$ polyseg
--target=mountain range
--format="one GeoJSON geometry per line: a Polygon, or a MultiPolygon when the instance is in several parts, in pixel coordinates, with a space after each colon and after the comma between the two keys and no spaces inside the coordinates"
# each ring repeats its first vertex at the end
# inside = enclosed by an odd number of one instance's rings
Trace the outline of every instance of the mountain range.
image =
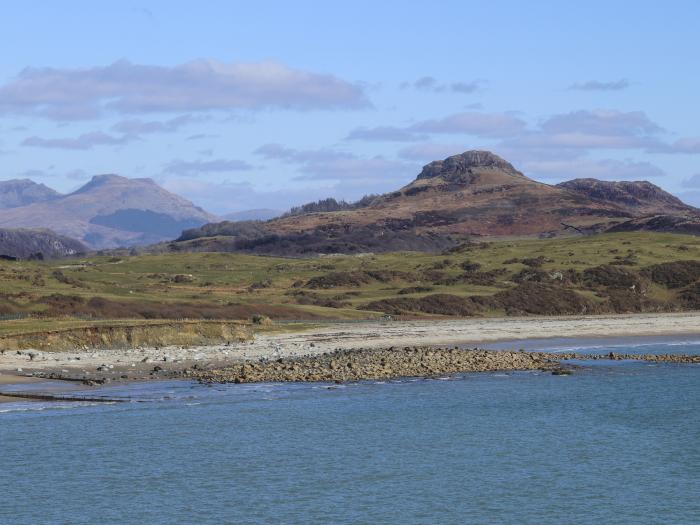
{"type": "Polygon", "coordinates": [[[603,232],[613,229],[629,231],[642,230],[678,231],[700,235],[700,211],[648,182],[611,182],[592,179],[577,179],[555,185],[544,184],[528,178],[507,161],[488,151],[468,151],[426,165],[413,181],[399,190],[365,199],[354,204],[338,203],[335,210],[328,200],[301,207],[301,213],[292,213],[264,222],[220,222],[185,231],[169,248],[173,250],[212,250],[293,255],[320,253],[355,253],[367,251],[421,250],[445,249],[469,238],[514,237],[550,237],[559,235],[603,232]]]}
{"type": "Polygon", "coordinates": [[[132,179],[116,175],[97,175],[76,191],[66,195],[60,194],[43,185],[25,179],[0,182],[0,228],[24,228],[27,235],[27,229],[49,229],[58,234],[76,239],[93,249],[149,244],[174,238],[184,229],[195,227],[219,219],[181,197],[167,191],[148,178],[132,179]]]}
{"type": "Polygon", "coordinates": [[[2,254],[27,257],[27,250],[16,251],[17,239],[24,239],[31,246],[47,245],[47,228],[62,238],[55,241],[64,245],[67,237],[80,241],[65,250],[97,249],[154,244],[177,239],[167,244],[169,250],[200,251],[233,251],[285,255],[309,255],[317,253],[350,253],[407,250],[431,251],[446,249],[472,238],[513,237],[545,237],[613,231],[663,231],[700,235],[700,211],[647,181],[614,182],[580,178],[550,186],[530,179],[505,160],[489,151],[469,151],[427,164],[411,183],[395,191],[366,197],[354,203],[326,199],[294,208],[285,214],[262,208],[225,216],[224,221],[145,178],[132,179],[116,175],[97,175],[76,191],[65,195],[26,179],[0,182],[0,228],[8,231],[15,251],[2,254]],[[34,228],[40,230],[32,243],[28,241],[34,228]]]}

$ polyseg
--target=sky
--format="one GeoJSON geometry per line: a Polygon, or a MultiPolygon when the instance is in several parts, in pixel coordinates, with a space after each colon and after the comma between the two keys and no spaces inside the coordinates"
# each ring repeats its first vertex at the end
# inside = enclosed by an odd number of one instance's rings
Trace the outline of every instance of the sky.
{"type": "Polygon", "coordinates": [[[488,149],[507,159],[530,178],[552,184],[581,176],[610,180],[648,180],[700,207],[700,67],[699,1],[536,1],[325,2],[311,1],[201,2],[77,1],[47,2],[3,1],[0,22],[0,179],[30,178],[66,193],[76,189],[96,174],[115,173],[129,177],[147,177],[217,214],[260,208],[282,209],[324,197],[355,200],[366,194],[390,191],[409,183],[426,163],[471,149],[488,149]]]}

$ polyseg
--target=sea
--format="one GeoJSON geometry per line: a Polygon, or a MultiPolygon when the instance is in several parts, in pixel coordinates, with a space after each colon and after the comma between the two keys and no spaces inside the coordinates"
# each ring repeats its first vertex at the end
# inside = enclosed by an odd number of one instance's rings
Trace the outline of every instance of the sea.
{"type": "MultiPolygon", "coordinates": [[[[700,365],[581,360],[572,376],[554,376],[543,372],[469,373],[426,379],[414,378],[341,384],[276,384],[206,385],[185,381],[157,381],[71,392],[127,401],[119,403],[65,402],[21,402],[0,404],[0,524],[610,524],[700,524],[700,365]]],[[[669,353],[700,354],[700,337],[608,339],[564,339],[494,343],[488,347],[591,353],[669,353]]],[[[15,385],[14,389],[52,389],[52,384],[15,385]]]]}

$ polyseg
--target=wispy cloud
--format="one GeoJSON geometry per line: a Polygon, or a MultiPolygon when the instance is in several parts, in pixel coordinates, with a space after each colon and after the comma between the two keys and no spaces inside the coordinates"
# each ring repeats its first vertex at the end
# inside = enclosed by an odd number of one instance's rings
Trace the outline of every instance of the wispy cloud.
{"type": "Polygon", "coordinates": [[[370,105],[362,87],[328,74],[321,74],[292,68],[278,62],[242,63],[227,64],[209,60],[199,60],[172,67],[134,64],[123,59],[110,65],[81,69],[39,68],[26,68],[13,80],[0,87],[0,113],[29,114],[63,121],[97,118],[106,111],[129,114],[155,112],[198,111],[244,109],[255,110],[274,108],[304,110],[365,108],[370,105]]]}
{"type": "Polygon", "coordinates": [[[504,141],[504,146],[511,148],[556,148],[579,149],[649,149],[660,147],[663,143],[659,137],[663,129],[642,112],[623,112],[616,110],[581,110],[568,113],[554,115],[543,121],[537,129],[525,131],[504,141]]]}
{"type": "Polygon", "coordinates": [[[682,183],[684,187],[689,188],[700,188],[700,173],[697,173],[686,179],[682,183]]]}
{"type": "Polygon", "coordinates": [[[29,137],[23,140],[21,146],[57,149],[78,150],[89,150],[96,146],[117,146],[125,144],[134,138],[126,135],[119,137],[113,136],[100,131],[85,133],[73,138],[51,138],[49,139],[36,136],[29,137]]]}
{"type": "Polygon", "coordinates": [[[340,196],[336,187],[331,185],[315,187],[289,185],[284,189],[260,190],[247,181],[212,181],[198,178],[176,177],[170,177],[159,182],[167,189],[177,194],[185,196],[203,207],[216,213],[224,214],[234,211],[255,208],[269,208],[285,210],[293,206],[327,197],[334,194],[340,196]]]}
{"type": "Polygon", "coordinates": [[[404,128],[389,126],[379,126],[377,127],[363,127],[357,128],[351,131],[346,138],[346,140],[378,141],[393,142],[410,142],[422,139],[422,137],[404,128]]]}
{"type": "Polygon", "coordinates": [[[360,157],[354,154],[325,148],[316,150],[298,150],[277,144],[266,144],[257,149],[255,153],[267,159],[273,159],[298,166],[300,173],[296,180],[348,180],[375,182],[379,179],[385,181],[395,180],[400,177],[405,177],[408,170],[406,164],[402,162],[388,159],[379,156],[368,158],[360,157]]]}
{"type": "Polygon", "coordinates": [[[400,84],[400,89],[405,89],[412,88],[421,91],[425,91],[437,93],[450,92],[469,94],[479,91],[483,86],[486,81],[480,80],[450,82],[441,82],[431,76],[423,76],[411,82],[407,81],[400,84]]]}
{"type": "Polygon", "coordinates": [[[170,162],[163,169],[164,173],[173,174],[183,176],[190,176],[208,173],[228,173],[240,171],[247,171],[253,169],[253,166],[244,161],[235,159],[222,159],[204,160],[186,161],[177,159],[170,162]]]}
{"type": "Polygon", "coordinates": [[[409,127],[410,131],[427,133],[446,134],[461,134],[477,136],[487,138],[495,138],[508,137],[520,134],[526,129],[526,122],[510,113],[491,113],[468,111],[447,116],[443,118],[421,121],[409,127]]]}
{"type": "Polygon", "coordinates": [[[399,150],[398,155],[400,158],[417,161],[424,162],[445,158],[449,156],[455,155],[471,149],[468,144],[424,142],[408,146],[399,150]]]}
{"type": "Polygon", "coordinates": [[[668,144],[658,144],[651,148],[650,147],[651,152],[657,153],[680,154],[700,154],[700,138],[682,138],[668,144]]]}
{"type": "Polygon", "coordinates": [[[214,134],[210,134],[200,133],[198,134],[194,134],[187,137],[186,140],[191,141],[202,140],[210,138],[218,138],[218,135],[214,134]]]}
{"type": "Polygon", "coordinates": [[[28,178],[34,180],[64,178],[76,181],[83,181],[89,178],[88,173],[81,169],[75,169],[64,172],[56,171],[55,167],[51,166],[48,170],[40,169],[30,169],[23,172],[18,175],[22,178],[28,178]]]}
{"type": "Polygon", "coordinates": [[[313,150],[300,150],[287,147],[277,143],[268,143],[256,149],[254,153],[260,155],[266,159],[272,159],[301,164],[305,163],[330,162],[339,160],[356,158],[354,154],[325,148],[313,150]]]}
{"type": "Polygon", "coordinates": [[[593,178],[607,180],[645,180],[651,178],[663,177],[667,174],[656,165],[642,161],[609,159],[595,160],[578,159],[573,161],[539,161],[535,160],[523,163],[522,168],[525,173],[541,178],[567,179],[578,178],[593,178]]]}
{"type": "Polygon", "coordinates": [[[205,120],[203,116],[183,115],[164,121],[146,121],[139,119],[130,119],[121,121],[112,126],[112,130],[123,134],[141,136],[139,135],[158,133],[170,133],[178,131],[181,127],[205,120]]]}
{"type": "Polygon", "coordinates": [[[584,82],[573,83],[569,88],[570,90],[589,91],[618,91],[627,89],[630,85],[629,81],[625,78],[613,81],[600,81],[592,80],[584,82]]]}

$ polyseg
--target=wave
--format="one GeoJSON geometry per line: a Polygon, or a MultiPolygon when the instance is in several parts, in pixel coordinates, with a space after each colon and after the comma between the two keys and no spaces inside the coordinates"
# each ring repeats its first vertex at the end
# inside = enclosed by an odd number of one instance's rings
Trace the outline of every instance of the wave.
{"type": "Polygon", "coordinates": [[[700,340],[689,340],[687,341],[677,341],[661,342],[657,341],[635,342],[606,343],[600,344],[585,344],[560,346],[545,348],[553,353],[577,352],[587,350],[601,350],[625,348],[630,354],[636,349],[640,349],[652,347],[657,347],[661,349],[668,347],[697,347],[700,352],[700,340]]]}

